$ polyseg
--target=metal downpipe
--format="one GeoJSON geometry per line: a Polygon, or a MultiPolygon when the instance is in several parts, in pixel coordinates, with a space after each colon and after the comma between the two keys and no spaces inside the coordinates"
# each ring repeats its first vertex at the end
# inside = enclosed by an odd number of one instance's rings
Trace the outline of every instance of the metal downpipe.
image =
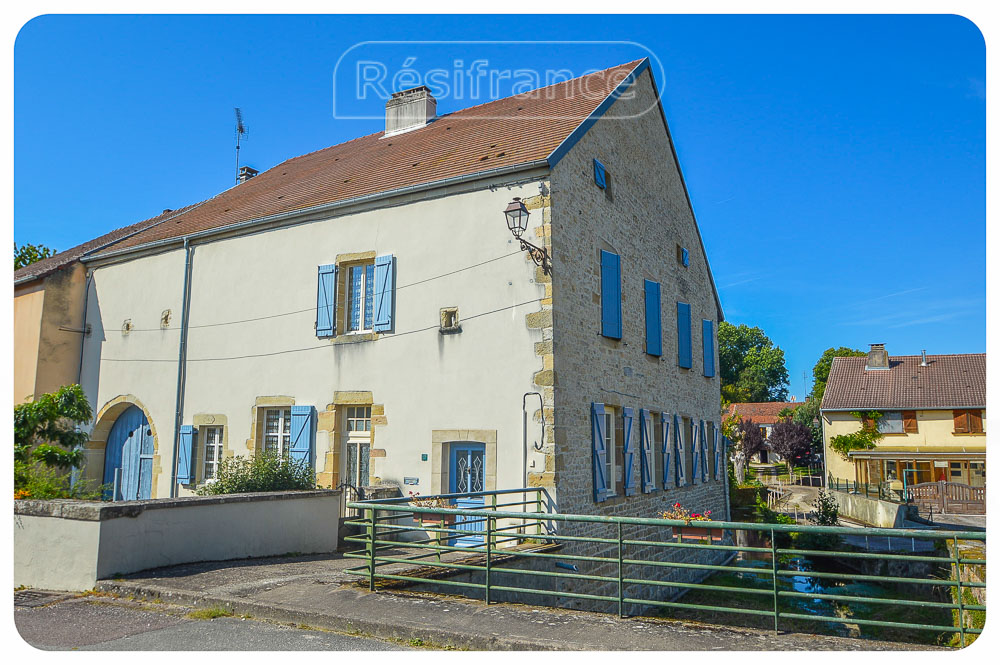
{"type": "Polygon", "coordinates": [[[177,470],[180,436],[183,414],[183,401],[186,359],[190,289],[191,250],[188,236],[184,240],[185,262],[182,298],[181,325],[178,358],[176,405],[171,467],[170,498],[174,498],[178,495],[177,480],[177,470]]]}

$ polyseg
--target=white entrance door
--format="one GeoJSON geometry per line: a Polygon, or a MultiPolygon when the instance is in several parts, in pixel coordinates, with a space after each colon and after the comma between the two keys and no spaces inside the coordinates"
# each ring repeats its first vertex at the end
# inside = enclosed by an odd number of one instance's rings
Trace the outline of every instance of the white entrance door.
{"type": "Polygon", "coordinates": [[[349,406],[345,411],[343,439],[345,443],[345,452],[343,466],[343,477],[346,483],[356,488],[367,486],[370,482],[369,473],[369,466],[371,439],[371,406],[349,406]]]}

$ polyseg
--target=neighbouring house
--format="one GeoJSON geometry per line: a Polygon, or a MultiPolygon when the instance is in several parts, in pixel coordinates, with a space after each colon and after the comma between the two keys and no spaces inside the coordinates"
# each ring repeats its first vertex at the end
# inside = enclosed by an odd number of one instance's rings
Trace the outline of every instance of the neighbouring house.
{"type": "MultiPolygon", "coordinates": [[[[730,403],[723,414],[725,419],[737,414],[740,418],[752,420],[758,426],[766,442],[774,425],[781,420],[780,414],[788,410],[793,411],[804,403],[795,401],[789,402],[730,403]]],[[[758,454],[758,461],[766,464],[771,456],[778,457],[768,449],[758,454]]]]}
{"type": "Polygon", "coordinates": [[[14,273],[14,385],[13,396],[15,405],[31,401],[38,395],[54,391],[65,385],[79,382],[83,336],[87,330],[84,322],[89,275],[81,260],[87,255],[106,248],[169,217],[170,211],[164,211],[161,215],[111,232],[18,269],[14,273]]]}
{"type": "Polygon", "coordinates": [[[288,160],[83,260],[90,271],[82,382],[96,413],[84,474],[94,479],[120,483],[124,498],[187,495],[214,479],[220,460],[272,450],[312,463],[322,487],[391,485],[423,495],[543,486],[558,512],[653,516],[670,502],[726,515],[726,473],[718,429],[720,418],[716,331],[723,312],[647,59],[437,117],[432,92],[422,87],[395,94],[386,105],[386,130],[288,160]],[[524,237],[551,256],[551,272],[536,264],[507,227],[506,210],[527,213],[524,237]]]}
{"type": "Polygon", "coordinates": [[[872,484],[895,481],[908,486],[937,481],[944,481],[985,488],[986,436],[986,354],[962,354],[889,356],[883,344],[872,344],[867,357],[839,357],[834,359],[821,405],[826,473],[833,478],[872,484]],[[862,418],[878,418],[873,424],[884,435],[871,450],[851,450],[847,460],[830,448],[831,437],[860,431],[862,418]]]}

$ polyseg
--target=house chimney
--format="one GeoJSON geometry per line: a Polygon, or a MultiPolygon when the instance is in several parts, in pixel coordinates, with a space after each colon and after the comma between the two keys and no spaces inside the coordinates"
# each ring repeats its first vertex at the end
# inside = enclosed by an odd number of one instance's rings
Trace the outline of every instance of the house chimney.
{"type": "Polygon", "coordinates": [[[394,93],[386,103],[385,128],[385,137],[425,126],[436,117],[436,99],[432,96],[429,88],[424,85],[414,88],[394,93]]]}
{"type": "Polygon", "coordinates": [[[242,184],[248,180],[258,175],[259,171],[248,166],[242,166],[239,170],[238,179],[238,183],[242,184]]]}
{"type": "Polygon", "coordinates": [[[920,366],[925,367],[929,366],[928,365],[927,358],[925,349],[923,349],[921,354],[922,358],[920,365],[920,366]]]}
{"type": "Polygon", "coordinates": [[[865,366],[865,370],[885,370],[889,369],[889,358],[884,344],[871,344],[865,366]]]}

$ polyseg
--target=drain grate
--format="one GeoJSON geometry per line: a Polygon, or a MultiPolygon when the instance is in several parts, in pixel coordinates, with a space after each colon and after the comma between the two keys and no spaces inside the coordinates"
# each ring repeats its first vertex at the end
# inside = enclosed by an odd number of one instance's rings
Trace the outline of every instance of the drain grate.
{"type": "Polygon", "coordinates": [[[14,592],[14,606],[27,608],[44,606],[44,605],[71,597],[70,595],[64,593],[32,590],[22,590],[14,592]]]}

